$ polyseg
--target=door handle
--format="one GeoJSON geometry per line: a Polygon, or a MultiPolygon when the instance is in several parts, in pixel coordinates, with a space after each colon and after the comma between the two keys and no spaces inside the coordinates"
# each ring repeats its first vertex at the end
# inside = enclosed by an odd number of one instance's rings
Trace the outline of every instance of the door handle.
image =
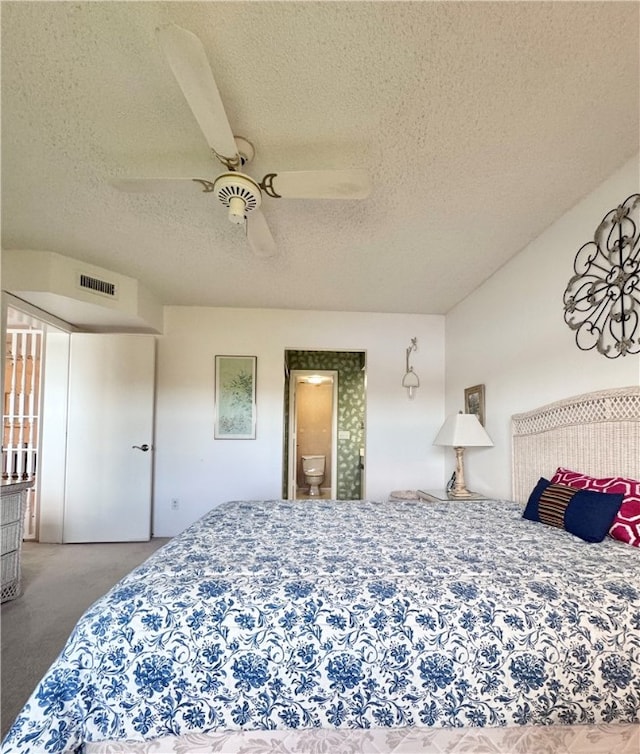
{"type": "Polygon", "coordinates": [[[140,449],[141,451],[146,452],[151,449],[149,445],[145,443],[146,444],[140,445],[142,446],[137,445],[133,445],[132,448],[136,449],[140,449]]]}

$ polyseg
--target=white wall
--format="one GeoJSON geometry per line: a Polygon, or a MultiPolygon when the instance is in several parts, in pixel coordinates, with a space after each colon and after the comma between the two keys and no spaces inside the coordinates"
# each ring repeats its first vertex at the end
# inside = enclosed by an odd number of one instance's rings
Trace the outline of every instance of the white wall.
{"type": "Polygon", "coordinates": [[[278,498],[282,495],[284,379],[284,353],[286,349],[366,351],[367,357],[366,463],[366,497],[385,500],[391,490],[442,486],[444,475],[444,450],[431,445],[444,417],[444,316],[184,307],[166,307],[164,334],[158,338],[157,400],[154,489],[154,536],[169,536],[179,532],[211,508],[229,499],[278,498]],[[213,416],[214,355],[218,354],[257,355],[257,440],[213,440],[213,416]],[[422,385],[412,401],[400,384],[404,373],[406,351],[412,337],[418,338],[418,349],[410,358],[422,385]],[[179,510],[170,510],[171,498],[179,499],[179,510]]]}
{"type": "Polygon", "coordinates": [[[512,414],[532,409],[549,402],[590,391],[636,384],[640,381],[640,354],[610,360],[594,350],[582,351],[575,345],[575,334],[564,322],[563,293],[573,272],[573,262],[578,248],[592,239],[596,227],[609,210],[640,190],[639,159],[637,155],[556,222],[446,316],[446,387],[445,402],[447,414],[463,409],[465,387],[484,383],[486,391],[486,428],[496,447],[488,449],[469,449],[464,459],[468,488],[500,497],[511,497],[510,446],[510,418],[512,414]]]}

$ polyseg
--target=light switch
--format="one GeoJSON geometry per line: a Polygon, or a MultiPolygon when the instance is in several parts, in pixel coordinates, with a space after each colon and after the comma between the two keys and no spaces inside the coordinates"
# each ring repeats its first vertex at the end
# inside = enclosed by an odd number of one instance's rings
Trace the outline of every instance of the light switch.
{"type": "Polygon", "coordinates": [[[350,431],[346,430],[339,430],[338,435],[338,439],[341,440],[349,440],[350,438],[350,431]]]}

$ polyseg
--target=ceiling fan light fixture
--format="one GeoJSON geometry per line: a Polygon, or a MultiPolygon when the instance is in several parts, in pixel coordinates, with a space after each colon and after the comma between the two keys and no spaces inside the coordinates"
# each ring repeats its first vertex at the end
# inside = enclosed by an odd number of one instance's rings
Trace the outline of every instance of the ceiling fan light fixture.
{"type": "Polygon", "coordinates": [[[231,171],[220,175],[214,183],[214,192],[218,200],[229,209],[228,217],[233,224],[242,224],[246,216],[261,205],[261,192],[257,183],[251,178],[245,174],[231,171]]]}
{"type": "Polygon", "coordinates": [[[171,185],[195,186],[205,194],[214,194],[219,202],[226,208],[229,221],[235,225],[244,225],[248,243],[255,256],[270,257],[277,253],[276,245],[261,207],[262,192],[272,199],[364,199],[371,191],[370,177],[364,170],[326,170],[267,172],[259,183],[242,171],[253,161],[255,154],[254,146],[248,139],[234,134],[232,129],[202,41],[193,33],[173,23],[168,23],[156,28],[157,39],[173,74],[202,132],[214,158],[227,170],[214,181],[198,177],[121,181],[120,189],[133,191],[164,190],[171,185]]]}
{"type": "Polygon", "coordinates": [[[233,196],[229,199],[228,206],[229,210],[228,217],[231,223],[236,224],[243,224],[245,219],[245,209],[246,205],[244,199],[239,196],[233,196]]]}

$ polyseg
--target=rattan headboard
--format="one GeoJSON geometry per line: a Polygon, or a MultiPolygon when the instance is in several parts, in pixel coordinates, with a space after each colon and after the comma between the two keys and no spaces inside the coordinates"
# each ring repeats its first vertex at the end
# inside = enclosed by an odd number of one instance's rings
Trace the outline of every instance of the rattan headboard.
{"type": "Polygon", "coordinates": [[[594,476],[622,476],[640,479],[640,385],[589,393],[548,404],[538,409],[512,416],[512,491],[514,500],[524,503],[540,476],[550,478],[559,465],[594,476]]]}

